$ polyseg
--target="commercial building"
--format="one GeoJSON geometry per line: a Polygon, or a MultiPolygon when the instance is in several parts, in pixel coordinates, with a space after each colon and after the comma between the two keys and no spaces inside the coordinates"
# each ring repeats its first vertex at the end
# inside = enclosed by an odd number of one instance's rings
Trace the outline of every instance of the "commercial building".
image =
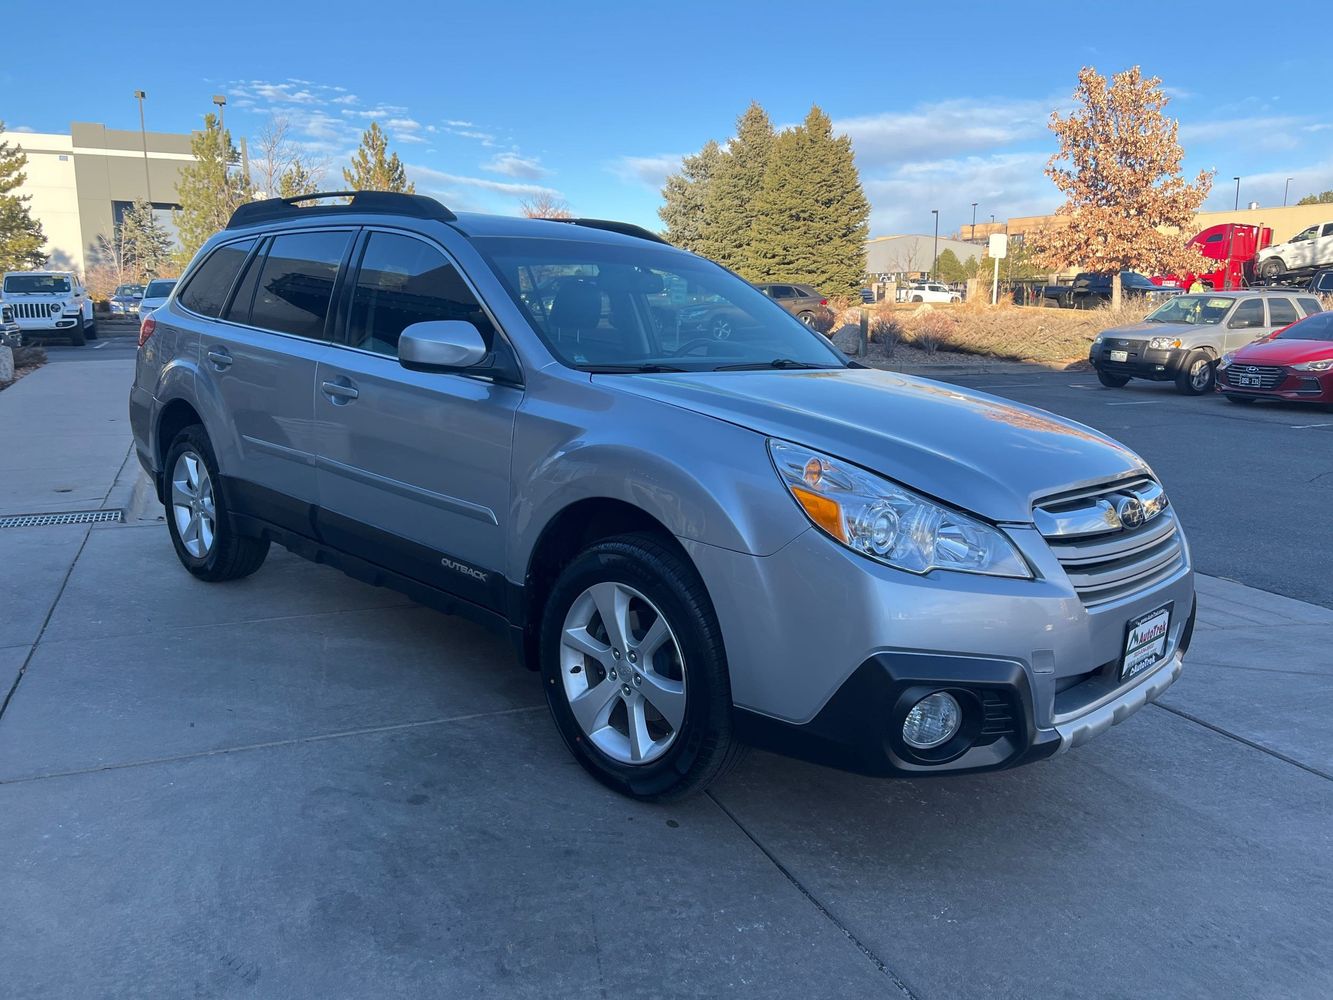
{"type": "Polygon", "coordinates": [[[170,227],[170,211],[178,206],[177,184],[182,168],[192,161],[191,135],[109,129],[100,124],[75,122],[67,135],[21,132],[0,132],[0,140],[21,148],[27,157],[26,180],[17,193],[31,198],[28,204],[32,214],[42,225],[51,269],[76,271],[86,275],[88,267],[95,262],[98,236],[110,236],[126,209],[137,199],[150,200],[157,215],[170,227]]]}
{"type": "Polygon", "coordinates": [[[952,251],[960,263],[965,263],[970,256],[980,261],[985,255],[986,247],[984,241],[978,244],[942,237],[937,240],[931,235],[906,234],[875,237],[866,241],[867,272],[871,277],[881,281],[925,277],[932,269],[936,248],[941,255],[947,250],[952,251]]]}

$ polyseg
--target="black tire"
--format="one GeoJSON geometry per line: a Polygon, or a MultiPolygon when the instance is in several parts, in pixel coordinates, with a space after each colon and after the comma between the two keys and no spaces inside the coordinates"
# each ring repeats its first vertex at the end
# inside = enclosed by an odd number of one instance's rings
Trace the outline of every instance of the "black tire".
{"type": "Polygon", "coordinates": [[[705,585],[687,559],[651,534],[629,534],[593,543],[562,571],[545,603],[539,634],[540,666],[548,703],[557,728],[574,757],[593,777],[615,791],[635,799],[658,802],[674,800],[699,791],[729,771],[743,757],[746,747],[733,739],[729,675],[720,629],[705,585]],[[613,582],[632,588],[661,610],[677,642],[684,666],[685,708],[676,738],[660,757],[647,764],[621,763],[592,743],[575,717],[566,693],[561,655],[563,628],[575,601],[595,584],[613,582]]]}
{"type": "Polygon", "coordinates": [[[1130,380],[1129,376],[1116,375],[1097,369],[1096,371],[1098,379],[1102,386],[1109,388],[1123,388],[1130,380]]]}
{"type": "Polygon", "coordinates": [[[1215,385],[1215,361],[1207,352],[1199,350],[1187,355],[1175,380],[1175,386],[1180,393],[1187,395],[1200,395],[1212,391],[1215,385]]]}
{"type": "Polygon", "coordinates": [[[911,302],[923,302],[923,297],[919,295],[911,297],[911,302]]]}
{"type": "Polygon", "coordinates": [[[1254,397],[1230,393],[1226,393],[1225,396],[1228,402],[1247,405],[1251,404],[1255,401],[1254,397]]]}
{"type": "Polygon", "coordinates": [[[92,321],[85,327],[85,337],[90,340],[98,338],[98,329],[95,316],[92,321]]]}
{"type": "Polygon", "coordinates": [[[1286,265],[1279,257],[1270,257],[1264,261],[1260,267],[1260,277],[1267,281],[1273,281],[1282,275],[1286,270],[1286,265]]]}
{"type": "Polygon", "coordinates": [[[166,502],[166,521],[176,553],[182,564],[193,576],[208,582],[220,582],[239,579],[254,573],[263,563],[269,549],[269,541],[240,535],[230,524],[228,505],[222,488],[215,456],[208,436],[202,425],[194,424],[186,427],[177,434],[166,454],[162,472],[166,502]],[[215,533],[211,545],[202,556],[196,556],[187,551],[172,509],[172,475],[178,460],[184,453],[193,453],[201,460],[213,485],[214,519],[215,533]]]}
{"type": "Polygon", "coordinates": [[[73,346],[85,346],[87,341],[85,331],[80,321],[75,327],[70,329],[68,333],[69,342],[73,346]]]}

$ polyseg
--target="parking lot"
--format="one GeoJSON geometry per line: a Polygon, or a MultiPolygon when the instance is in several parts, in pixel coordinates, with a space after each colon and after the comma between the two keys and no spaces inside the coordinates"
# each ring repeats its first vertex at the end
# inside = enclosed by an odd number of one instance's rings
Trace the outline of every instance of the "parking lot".
{"type": "Polygon", "coordinates": [[[859,997],[1329,996],[1333,991],[1333,651],[1333,593],[1320,526],[1333,488],[1333,413],[1182,398],[1164,384],[1107,391],[1079,372],[942,373],[960,383],[1057,411],[1119,437],[1154,464],[1187,528],[1200,578],[1200,624],[1183,678],[1164,698],[1087,746],[1035,766],[988,776],[893,782],[861,778],[758,753],[706,795],[672,806],[638,806],[593,784],[568,755],[547,717],[536,676],[517,665],[504,639],[276,550],[255,577],[210,587],[181,571],[157,514],[137,483],[124,402],[133,350],[114,336],[80,349],[52,348],[52,363],[0,395],[0,425],[22,409],[30,431],[0,461],[0,514],[93,507],[128,511],[126,523],[0,529],[0,806],[3,993],[18,997],[132,996],[859,997]]]}

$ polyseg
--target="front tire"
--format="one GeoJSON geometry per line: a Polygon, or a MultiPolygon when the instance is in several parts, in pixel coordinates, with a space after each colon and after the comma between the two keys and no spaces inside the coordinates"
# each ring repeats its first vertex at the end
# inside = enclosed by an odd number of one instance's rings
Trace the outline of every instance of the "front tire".
{"type": "Polygon", "coordinates": [[[1286,270],[1285,262],[1280,258],[1276,257],[1272,257],[1265,260],[1260,267],[1260,276],[1267,281],[1273,281],[1280,277],[1286,270]]]}
{"type": "Polygon", "coordinates": [[[1130,382],[1130,377],[1111,374],[1098,369],[1096,371],[1098,379],[1102,386],[1109,388],[1122,388],[1130,382]]]}
{"type": "Polygon", "coordinates": [[[87,338],[81,321],[75,327],[70,329],[68,338],[71,346],[85,346],[87,342],[87,338]]]}
{"type": "Polygon", "coordinates": [[[1212,357],[1204,351],[1194,351],[1187,356],[1180,373],[1176,378],[1175,384],[1178,391],[1187,395],[1201,395],[1214,389],[1215,378],[1214,363],[1212,357]]]}
{"type": "Polygon", "coordinates": [[[219,487],[220,481],[216,459],[207,434],[201,424],[189,425],[178,433],[167,453],[164,463],[166,518],[174,548],[181,563],[193,576],[210,583],[239,579],[255,572],[265,560],[269,547],[269,540],[241,536],[231,525],[226,501],[219,487]]]}
{"type": "Polygon", "coordinates": [[[543,685],[555,724],[574,757],[593,777],[621,794],[644,801],[670,801],[701,790],[734,766],[745,749],[732,739],[731,696],[726,657],[719,626],[705,586],[684,556],[650,534],[630,534],[601,541],[587,548],[560,575],[545,604],[539,636],[543,685]]]}
{"type": "Polygon", "coordinates": [[[813,327],[815,320],[815,316],[813,312],[802,312],[797,317],[803,324],[809,327],[813,327]]]}

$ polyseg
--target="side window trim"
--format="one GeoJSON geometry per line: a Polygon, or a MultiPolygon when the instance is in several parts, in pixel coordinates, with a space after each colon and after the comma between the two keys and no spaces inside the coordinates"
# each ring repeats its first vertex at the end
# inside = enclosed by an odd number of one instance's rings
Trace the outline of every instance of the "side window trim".
{"type": "MultiPolygon", "coordinates": [[[[355,267],[350,260],[340,278],[344,290],[337,300],[339,312],[339,339],[328,341],[333,347],[381,358],[386,356],[350,344],[350,304],[359,275],[360,267],[371,236],[375,232],[410,237],[440,252],[448,264],[453,268],[488,318],[497,338],[522,376],[522,362],[507,333],[498,321],[494,312],[469,275],[449,249],[436,240],[413,230],[381,225],[363,227],[355,241],[353,257],[355,267]]],[[[486,378],[484,374],[471,375],[459,372],[457,376],[468,378],[486,378]]],[[[493,344],[490,354],[494,355],[497,347],[493,344]]]]}
{"type": "MultiPolygon", "coordinates": [[[[229,322],[238,325],[246,325],[226,318],[247,276],[249,267],[257,265],[262,268],[262,258],[267,254],[268,248],[271,244],[271,237],[264,235],[257,240],[255,245],[238,271],[223,303],[218,319],[224,322],[229,322]]],[[[250,303],[246,306],[245,317],[248,321],[253,303],[254,295],[252,290],[250,303]]]]}
{"type": "Polygon", "coordinates": [[[198,276],[217,253],[221,249],[250,241],[254,243],[237,273],[233,278],[220,312],[224,314],[239,281],[244,273],[246,265],[255,251],[264,241],[263,234],[251,234],[244,237],[219,243],[178,281],[179,293],[176,297],[177,304],[190,315],[209,320],[222,321],[220,316],[213,317],[199,313],[185,305],[182,299],[198,276]]]}

